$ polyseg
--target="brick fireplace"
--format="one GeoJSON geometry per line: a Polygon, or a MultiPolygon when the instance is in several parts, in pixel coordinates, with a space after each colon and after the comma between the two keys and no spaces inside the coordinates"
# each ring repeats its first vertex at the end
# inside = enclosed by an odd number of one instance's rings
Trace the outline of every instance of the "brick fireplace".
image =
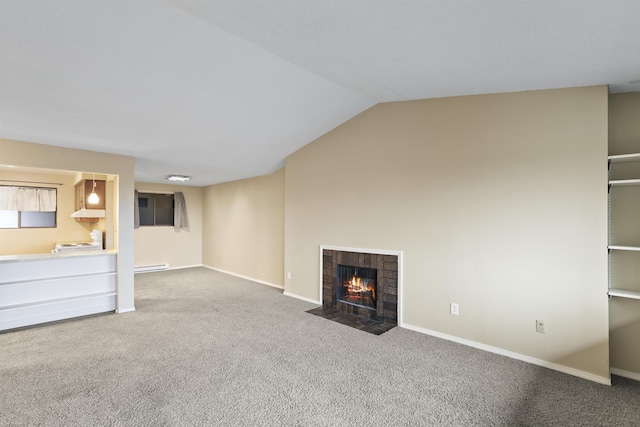
{"type": "Polygon", "coordinates": [[[335,310],[347,314],[390,325],[397,325],[398,320],[399,268],[400,254],[366,252],[359,249],[350,250],[328,247],[321,247],[322,269],[322,308],[335,310]],[[357,280],[358,286],[354,288],[357,280]]]}

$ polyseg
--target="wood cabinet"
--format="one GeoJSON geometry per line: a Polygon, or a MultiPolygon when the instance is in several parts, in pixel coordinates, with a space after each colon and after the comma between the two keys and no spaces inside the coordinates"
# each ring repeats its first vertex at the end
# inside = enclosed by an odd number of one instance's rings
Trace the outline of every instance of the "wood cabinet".
{"type": "Polygon", "coordinates": [[[80,180],[75,186],[75,210],[88,209],[105,209],[106,181],[102,180],[95,180],[96,188],[96,193],[99,198],[99,202],[96,204],[89,204],[87,201],[93,189],[94,180],[80,180]]]}

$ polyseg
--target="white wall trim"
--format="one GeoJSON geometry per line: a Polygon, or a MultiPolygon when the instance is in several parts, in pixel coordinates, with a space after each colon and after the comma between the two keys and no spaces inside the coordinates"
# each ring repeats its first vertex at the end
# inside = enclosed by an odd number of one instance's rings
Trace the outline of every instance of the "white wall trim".
{"type": "MultiPolygon", "coordinates": [[[[166,191],[146,190],[141,190],[136,188],[136,190],[140,193],[152,194],[169,195],[175,195],[175,191],[166,191]]],[[[176,185],[174,184],[168,183],[164,183],[160,185],[176,185]]],[[[172,227],[174,226],[169,226],[172,227]]]]}
{"type": "Polygon", "coordinates": [[[640,381],[640,374],[615,368],[610,368],[610,373],[622,377],[628,378],[633,380],[640,381]]]}
{"type": "Polygon", "coordinates": [[[605,377],[551,362],[524,355],[488,345],[469,340],[427,329],[404,323],[399,324],[399,326],[406,329],[465,345],[482,350],[519,360],[554,370],[605,385],[611,385],[611,378],[605,377]]]}
{"type": "Polygon", "coordinates": [[[293,294],[286,291],[282,293],[285,296],[295,298],[301,300],[318,305],[322,305],[321,301],[317,301],[309,298],[304,297],[294,294],[293,294]]]}
{"type": "Polygon", "coordinates": [[[385,255],[397,255],[402,254],[402,251],[376,249],[360,248],[344,247],[328,245],[320,245],[321,249],[333,250],[351,252],[368,253],[372,254],[385,255]]]}
{"type": "Polygon", "coordinates": [[[134,266],[134,274],[149,273],[154,272],[165,271],[170,269],[170,267],[168,263],[163,263],[161,264],[157,264],[138,266],[134,266]]]}
{"type": "Polygon", "coordinates": [[[283,290],[284,288],[283,286],[258,279],[247,276],[242,275],[232,272],[221,269],[211,266],[206,265],[202,264],[203,267],[227,274],[240,278],[252,281],[261,284],[276,288],[283,290]]]}
{"type": "MultiPolygon", "coordinates": [[[[169,267],[169,263],[166,263],[162,264],[158,264],[158,266],[163,265],[168,267],[164,268],[155,270],[149,270],[135,271],[135,274],[142,274],[154,272],[167,271],[184,269],[202,267],[206,267],[202,264],[189,265],[183,266],[169,267]]],[[[139,266],[137,267],[133,267],[139,269],[148,267],[150,266],[139,266]]]]}
{"type": "Polygon", "coordinates": [[[171,267],[167,270],[176,270],[192,268],[202,267],[205,265],[201,264],[197,264],[195,265],[179,266],[175,267],[171,267]]]}
{"type": "Polygon", "coordinates": [[[322,305],[323,273],[323,250],[329,250],[350,252],[376,254],[377,255],[393,255],[398,257],[398,305],[397,310],[398,320],[398,324],[403,324],[403,255],[403,251],[378,249],[356,248],[327,245],[319,245],[319,304],[322,305]]]}

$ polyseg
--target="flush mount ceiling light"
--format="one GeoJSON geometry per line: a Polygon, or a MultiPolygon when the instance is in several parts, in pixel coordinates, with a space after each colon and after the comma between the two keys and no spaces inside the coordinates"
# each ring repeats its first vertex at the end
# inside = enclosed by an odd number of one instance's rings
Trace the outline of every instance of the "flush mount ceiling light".
{"type": "Polygon", "coordinates": [[[179,181],[181,182],[188,181],[192,178],[191,177],[182,175],[170,175],[166,177],[167,180],[174,181],[179,181]]]}

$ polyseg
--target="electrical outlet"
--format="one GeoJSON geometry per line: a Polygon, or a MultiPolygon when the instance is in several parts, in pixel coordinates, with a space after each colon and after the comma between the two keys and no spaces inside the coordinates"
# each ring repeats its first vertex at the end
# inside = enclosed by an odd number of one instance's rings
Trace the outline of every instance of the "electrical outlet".
{"type": "Polygon", "coordinates": [[[545,334],[545,322],[542,320],[536,320],[536,332],[545,334]]]}
{"type": "Polygon", "coordinates": [[[459,314],[459,307],[457,303],[451,303],[450,306],[450,311],[451,315],[455,315],[458,316],[459,314]]]}

